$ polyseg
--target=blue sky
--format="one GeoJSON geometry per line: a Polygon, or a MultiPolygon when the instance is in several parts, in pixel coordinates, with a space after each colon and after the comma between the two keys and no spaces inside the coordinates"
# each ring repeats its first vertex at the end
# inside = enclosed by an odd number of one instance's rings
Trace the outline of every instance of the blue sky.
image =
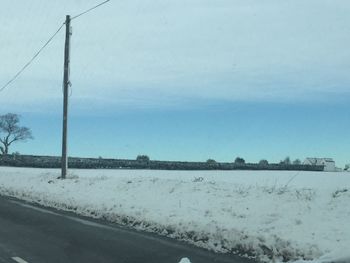
{"type": "MultiPolygon", "coordinates": [[[[148,154],[152,159],[171,160],[204,160],[211,158],[221,161],[232,161],[237,155],[254,162],[264,158],[276,163],[288,155],[292,158],[319,157],[333,157],[340,167],[349,162],[349,132],[350,64],[350,16],[350,4],[345,1],[299,0],[274,1],[242,0],[117,1],[113,1],[72,22],[73,29],[71,66],[72,92],[70,99],[69,142],[70,155],[133,158],[139,153],[148,154]]],[[[20,78],[0,95],[0,113],[15,112],[21,114],[23,123],[32,128],[35,140],[14,146],[12,150],[27,153],[58,155],[61,149],[62,75],[64,32],[62,31],[20,78]]],[[[5,0],[0,14],[3,18],[0,27],[3,36],[0,45],[1,66],[0,82],[5,83],[35,52],[62,23],[66,14],[74,15],[94,5],[97,1],[52,1],[34,0],[29,2],[5,0]]]]}

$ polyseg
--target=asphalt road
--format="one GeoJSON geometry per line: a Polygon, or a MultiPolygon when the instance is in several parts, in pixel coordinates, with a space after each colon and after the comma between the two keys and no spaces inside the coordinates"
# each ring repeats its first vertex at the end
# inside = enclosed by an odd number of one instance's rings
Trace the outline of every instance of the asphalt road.
{"type": "Polygon", "coordinates": [[[106,263],[110,262],[123,263],[178,263],[182,258],[186,257],[190,259],[191,263],[253,263],[253,261],[234,256],[216,254],[199,248],[170,239],[147,233],[136,231],[95,220],[83,218],[70,213],[60,212],[50,209],[45,209],[7,198],[0,197],[0,263],[18,262],[23,263],[46,263],[91,262],[96,263],[101,262],[106,263]]]}

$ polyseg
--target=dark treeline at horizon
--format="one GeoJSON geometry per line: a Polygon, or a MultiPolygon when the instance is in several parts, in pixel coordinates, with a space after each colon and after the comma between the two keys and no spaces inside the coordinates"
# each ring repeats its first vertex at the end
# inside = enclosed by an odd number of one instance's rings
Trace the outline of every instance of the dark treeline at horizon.
{"type": "MultiPolygon", "coordinates": [[[[143,169],[166,170],[290,170],[313,171],[323,171],[324,167],[322,166],[297,164],[287,163],[282,161],[279,163],[268,163],[267,161],[256,163],[246,163],[241,157],[240,159],[236,158],[235,162],[217,162],[213,159],[209,159],[205,162],[168,161],[164,161],[150,160],[147,155],[140,155],[135,159],[105,159],[101,157],[97,158],[90,158],[68,157],[68,164],[70,168],[91,169],[143,169]]],[[[26,167],[47,168],[61,168],[61,157],[53,156],[21,155],[17,154],[13,154],[11,155],[2,155],[0,158],[0,166],[26,167]]]]}

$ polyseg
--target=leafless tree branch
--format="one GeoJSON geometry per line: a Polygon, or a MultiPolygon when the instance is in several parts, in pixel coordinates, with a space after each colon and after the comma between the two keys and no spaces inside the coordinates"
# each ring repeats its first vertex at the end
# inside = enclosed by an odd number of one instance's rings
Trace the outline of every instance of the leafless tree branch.
{"type": "Polygon", "coordinates": [[[33,139],[33,137],[31,131],[28,127],[23,127],[19,126],[20,118],[20,116],[16,114],[10,113],[4,115],[0,115],[0,136],[1,134],[0,142],[2,145],[0,146],[0,150],[2,154],[8,154],[9,146],[13,143],[19,141],[25,141],[29,139],[33,139]]]}

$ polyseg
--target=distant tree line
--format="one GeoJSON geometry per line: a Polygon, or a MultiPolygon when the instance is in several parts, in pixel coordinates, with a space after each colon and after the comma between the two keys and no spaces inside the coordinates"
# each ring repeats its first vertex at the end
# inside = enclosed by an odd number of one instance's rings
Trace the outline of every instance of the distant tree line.
{"type": "MultiPolygon", "coordinates": [[[[233,162],[218,162],[213,159],[209,159],[205,162],[162,161],[152,160],[146,155],[138,155],[135,160],[129,159],[108,159],[100,157],[96,158],[87,158],[69,157],[68,164],[70,168],[93,169],[145,169],[168,170],[295,170],[318,171],[322,171],[324,166],[318,166],[295,164],[289,162],[271,163],[271,164],[266,160],[262,160],[258,163],[246,163],[244,159],[238,156],[233,162]]],[[[0,156],[0,165],[3,166],[27,167],[50,168],[61,168],[61,158],[53,156],[45,156],[23,155],[17,153],[9,155],[4,155],[0,156]]]]}
{"type": "MultiPolygon", "coordinates": [[[[241,157],[236,157],[232,163],[228,162],[218,162],[213,159],[209,159],[205,162],[187,162],[165,161],[158,161],[152,160],[145,154],[136,156],[136,160],[114,159],[105,159],[100,156],[99,158],[69,158],[69,167],[74,168],[105,168],[142,169],[155,169],[178,170],[233,170],[237,169],[248,170],[306,170],[319,171],[323,170],[323,166],[303,165],[299,158],[291,161],[289,156],[277,163],[270,164],[265,158],[256,163],[248,163],[241,157]]],[[[33,138],[31,130],[28,127],[20,126],[20,115],[12,113],[8,113],[0,116],[0,166],[7,166],[30,167],[55,168],[61,167],[61,157],[44,156],[22,155],[16,152],[9,156],[9,148],[14,143],[22,141],[24,142],[33,138]]],[[[346,164],[344,170],[350,171],[350,164],[346,164]]]]}

